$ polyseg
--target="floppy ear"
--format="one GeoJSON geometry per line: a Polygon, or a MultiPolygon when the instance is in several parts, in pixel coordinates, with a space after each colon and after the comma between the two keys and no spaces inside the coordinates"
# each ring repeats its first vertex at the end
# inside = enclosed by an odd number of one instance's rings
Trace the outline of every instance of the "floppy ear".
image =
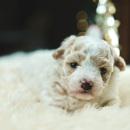
{"type": "Polygon", "coordinates": [[[119,56],[120,57],[117,56],[116,60],[115,58],[115,65],[122,71],[124,71],[126,67],[126,64],[123,58],[119,56]]]}
{"type": "Polygon", "coordinates": [[[61,44],[61,45],[52,55],[54,59],[57,59],[64,54],[64,51],[72,45],[73,45],[76,38],[77,37],[73,35],[69,37],[64,40],[61,44]]]}
{"type": "Polygon", "coordinates": [[[111,46],[110,49],[111,53],[114,58],[114,65],[118,67],[120,70],[120,71],[124,71],[126,67],[126,64],[123,58],[122,57],[117,55],[115,51],[111,46]]]}

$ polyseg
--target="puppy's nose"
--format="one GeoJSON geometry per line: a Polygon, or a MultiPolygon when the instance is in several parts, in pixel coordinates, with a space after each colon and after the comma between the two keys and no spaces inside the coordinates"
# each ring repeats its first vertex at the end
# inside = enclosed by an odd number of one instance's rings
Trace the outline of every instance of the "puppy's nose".
{"type": "Polygon", "coordinates": [[[92,85],[93,85],[91,81],[82,81],[81,84],[81,88],[83,88],[85,90],[91,90],[92,89],[92,85]]]}

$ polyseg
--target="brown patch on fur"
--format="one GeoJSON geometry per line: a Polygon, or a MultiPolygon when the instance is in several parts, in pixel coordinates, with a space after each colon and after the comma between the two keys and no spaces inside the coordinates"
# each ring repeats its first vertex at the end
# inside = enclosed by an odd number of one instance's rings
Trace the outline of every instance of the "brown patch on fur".
{"type": "Polygon", "coordinates": [[[67,51],[74,43],[76,39],[76,36],[72,36],[70,37],[69,37],[63,41],[61,47],[56,50],[52,55],[54,59],[58,59],[59,57],[63,55],[67,48],[67,51]]]}
{"type": "Polygon", "coordinates": [[[75,40],[74,38],[72,41],[71,39],[71,41],[68,45],[68,47],[72,46],[74,44],[75,40]]]}
{"type": "Polygon", "coordinates": [[[85,60],[86,56],[82,54],[78,53],[72,53],[72,55],[71,53],[69,57],[68,55],[67,61],[66,59],[67,63],[76,62],[80,65],[83,60],[85,60]]]}
{"type": "Polygon", "coordinates": [[[65,56],[71,53],[71,51],[74,52],[79,51],[85,46],[82,44],[78,45],[73,47],[75,48],[73,48],[70,46],[65,52],[65,56]]]}
{"type": "Polygon", "coordinates": [[[71,50],[72,49],[67,49],[65,53],[65,55],[66,55],[70,54],[71,50]]]}
{"type": "Polygon", "coordinates": [[[71,68],[70,64],[73,62],[79,63],[78,64],[78,66],[80,66],[82,61],[85,60],[86,56],[75,52],[76,53],[71,54],[73,55],[69,54],[71,55],[66,59],[66,65],[67,69],[66,67],[67,72],[67,76],[68,75],[72,74],[75,70],[77,68],[71,68]]]}
{"type": "Polygon", "coordinates": [[[115,65],[122,71],[124,71],[126,67],[126,64],[123,58],[119,57],[116,59],[115,65]]]}
{"type": "Polygon", "coordinates": [[[80,44],[74,47],[74,51],[79,51],[85,46],[82,44],[80,44]]]}
{"type": "Polygon", "coordinates": [[[114,57],[115,61],[115,66],[116,66],[122,71],[124,71],[126,67],[126,64],[123,58],[119,56],[117,56],[117,55],[113,49],[111,48],[110,47],[111,55],[114,57]]]}
{"type": "Polygon", "coordinates": [[[64,50],[63,49],[59,49],[54,53],[52,55],[54,59],[58,59],[59,57],[60,56],[64,54],[64,50]]]}
{"type": "Polygon", "coordinates": [[[111,64],[111,61],[104,57],[98,57],[98,55],[95,55],[95,56],[91,56],[91,62],[93,62],[93,64],[95,64],[95,66],[97,66],[97,68],[99,68],[99,71],[100,71],[100,68],[102,68],[102,67],[106,69],[106,73],[101,75],[103,81],[104,81],[105,84],[108,80],[109,79],[109,75],[113,70],[112,70],[113,65],[111,64]],[[93,61],[94,61],[94,62],[93,61]]]}
{"type": "Polygon", "coordinates": [[[104,57],[100,57],[97,55],[92,55],[91,57],[90,55],[91,62],[94,61],[98,67],[102,67],[106,64],[108,63],[108,59],[104,57]]]}

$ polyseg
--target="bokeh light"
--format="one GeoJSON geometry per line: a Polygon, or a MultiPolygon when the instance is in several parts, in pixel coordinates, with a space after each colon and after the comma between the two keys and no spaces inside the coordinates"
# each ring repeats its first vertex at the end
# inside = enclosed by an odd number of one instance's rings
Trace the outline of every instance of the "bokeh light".
{"type": "Polygon", "coordinates": [[[77,36],[82,36],[86,35],[86,32],[79,32],[77,36]]]}
{"type": "Polygon", "coordinates": [[[104,14],[106,12],[106,8],[105,5],[99,5],[96,10],[97,13],[100,14],[104,14]]]}
{"type": "Polygon", "coordinates": [[[113,26],[115,22],[113,17],[111,16],[107,18],[107,22],[108,26],[113,26]]]}
{"type": "Polygon", "coordinates": [[[114,48],[115,51],[118,56],[120,55],[120,51],[119,48],[114,48]]]}
{"type": "Polygon", "coordinates": [[[95,18],[96,22],[100,27],[102,31],[103,35],[103,39],[107,41],[112,47],[113,45],[115,52],[116,50],[117,55],[121,54],[120,53],[119,43],[119,39],[118,28],[120,24],[120,22],[121,21],[115,20],[113,15],[116,11],[116,9],[114,3],[113,4],[111,0],[99,0],[98,5],[96,10],[97,14],[95,18]]]}
{"type": "Polygon", "coordinates": [[[108,9],[108,11],[112,14],[113,14],[117,11],[116,10],[114,6],[110,6],[108,9]]]}
{"type": "Polygon", "coordinates": [[[104,4],[108,1],[106,0],[99,0],[100,5],[101,4],[104,4]]]}
{"type": "Polygon", "coordinates": [[[87,18],[87,13],[84,11],[80,11],[76,14],[76,18],[78,21],[82,19],[86,20],[87,18]]]}
{"type": "Polygon", "coordinates": [[[87,17],[87,13],[84,11],[80,11],[76,14],[76,18],[78,22],[77,23],[77,28],[82,32],[79,32],[78,36],[86,35],[85,34],[86,29],[87,31],[88,26],[87,17]]]}
{"type": "Polygon", "coordinates": [[[87,21],[84,19],[80,19],[82,20],[79,20],[77,24],[77,28],[82,31],[82,30],[85,31],[87,29],[88,25],[87,21]]]}
{"type": "Polygon", "coordinates": [[[92,0],[93,2],[97,2],[97,0],[92,0]]]}

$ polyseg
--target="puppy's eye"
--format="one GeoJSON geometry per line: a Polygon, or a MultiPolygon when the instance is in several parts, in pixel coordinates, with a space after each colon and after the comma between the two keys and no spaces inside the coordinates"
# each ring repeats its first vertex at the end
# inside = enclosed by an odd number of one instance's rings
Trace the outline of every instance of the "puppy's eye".
{"type": "Polygon", "coordinates": [[[102,67],[102,68],[99,69],[101,74],[102,75],[106,73],[106,69],[102,67]]]}
{"type": "Polygon", "coordinates": [[[70,65],[72,68],[76,68],[78,65],[79,64],[75,62],[71,62],[73,63],[70,63],[70,65]]]}

